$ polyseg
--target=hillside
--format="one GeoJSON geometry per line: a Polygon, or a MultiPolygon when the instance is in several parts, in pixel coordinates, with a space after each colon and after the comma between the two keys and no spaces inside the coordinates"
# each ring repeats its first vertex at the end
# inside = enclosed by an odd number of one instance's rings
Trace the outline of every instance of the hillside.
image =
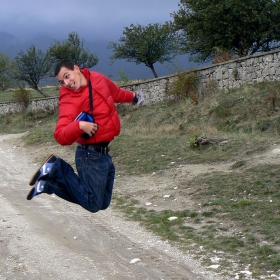
{"type": "MultiPolygon", "coordinates": [[[[279,279],[280,251],[279,235],[280,217],[280,179],[279,166],[280,144],[279,138],[280,126],[279,95],[280,82],[273,82],[247,86],[226,92],[210,92],[198,98],[198,104],[194,105],[190,99],[185,98],[170,102],[138,107],[118,106],[122,124],[122,132],[111,145],[112,154],[117,170],[114,198],[112,208],[123,212],[127,218],[135,221],[182,250],[194,255],[205,265],[226,279],[279,279]]],[[[52,134],[56,119],[56,112],[48,112],[40,115],[27,114],[1,117],[0,133],[15,133],[29,131],[23,140],[35,162],[41,162],[51,151],[73,163],[74,147],[59,147],[53,139],[52,134]]]]}

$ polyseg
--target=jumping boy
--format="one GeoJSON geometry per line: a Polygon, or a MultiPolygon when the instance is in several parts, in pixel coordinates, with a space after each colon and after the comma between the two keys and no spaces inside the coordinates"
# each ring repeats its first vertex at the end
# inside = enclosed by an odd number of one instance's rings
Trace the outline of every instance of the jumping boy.
{"type": "Polygon", "coordinates": [[[35,196],[43,193],[54,194],[70,202],[78,204],[92,213],[101,210],[105,210],[110,204],[113,188],[115,173],[115,168],[109,153],[109,144],[120,132],[120,120],[114,103],[132,103],[133,105],[142,103],[143,99],[142,92],[136,93],[126,90],[120,88],[106,77],[96,72],[90,71],[87,68],[81,69],[70,60],[62,60],[55,66],[55,75],[61,85],[59,97],[59,114],[57,123],[54,132],[54,136],[57,142],[62,145],[70,145],[77,141],[77,146],[75,156],[75,162],[78,176],[70,165],[62,159],[53,155],[49,156],[40,168],[35,173],[30,180],[29,184],[33,186],[26,198],[30,200],[35,196]]]}

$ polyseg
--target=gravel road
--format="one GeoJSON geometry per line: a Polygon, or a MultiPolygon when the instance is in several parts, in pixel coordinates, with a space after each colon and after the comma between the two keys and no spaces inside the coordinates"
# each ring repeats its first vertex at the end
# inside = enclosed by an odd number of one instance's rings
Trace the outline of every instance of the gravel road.
{"type": "Polygon", "coordinates": [[[54,195],[50,196],[44,194],[36,197],[30,201],[25,200],[29,189],[28,182],[30,177],[38,167],[34,165],[30,151],[26,148],[19,144],[15,144],[19,135],[0,135],[0,201],[1,205],[0,226],[1,233],[0,240],[0,279],[43,279],[73,279],[115,279],[166,279],[204,280],[219,279],[213,272],[201,266],[189,256],[172,247],[168,244],[142,229],[138,224],[126,221],[120,213],[111,208],[96,214],[90,213],[78,206],[65,202],[54,195]]]}

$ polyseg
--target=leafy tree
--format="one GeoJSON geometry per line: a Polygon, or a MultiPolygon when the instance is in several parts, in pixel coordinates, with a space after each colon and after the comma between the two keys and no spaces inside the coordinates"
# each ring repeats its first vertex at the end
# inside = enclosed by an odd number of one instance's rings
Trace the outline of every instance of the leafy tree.
{"type": "Polygon", "coordinates": [[[154,77],[157,77],[157,74],[154,68],[154,64],[157,62],[162,63],[166,62],[170,62],[175,56],[175,50],[174,46],[176,43],[176,33],[173,32],[173,28],[172,23],[168,22],[162,25],[157,23],[155,24],[150,24],[147,26],[135,25],[131,24],[130,27],[125,27],[123,34],[124,36],[120,37],[119,43],[110,42],[107,48],[113,50],[114,54],[110,58],[112,62],[118,59],[125,59],[129,62],[135,62],[138,66],[138,64],[143,63],[152,70],[154,77]]]}
{"type": "Polygon", "coordinates": [[[14,59],[15,64],[14,77],[16,80],[25,82],[32,88],[47,98],[48,95],[38,88],[39,81],[50,75],[53,64],[48,55],[40,50],[36,50],[36,47],[33,45],[31,45],[25,54],[22,50],[14,59]]]}
{"type": "Polygon", "coordinates": [[[90,68],[94,66],[97,65],[98,61],[98,57],[94,53],[90,53],[89,50],[84,48],[84,39],[81,40],[79,36],[76,32],[73,32],[68,34],[68,39],[62,42],[58,41],[47,50],[49,54],[55,62],[65,59],[69,59],[71,60],[80,67],[85,68],[83,67],[90,68]]]}
{"type": "Polygon", "coordinates": [[[0,91],[3,91],[8,88],[14,86],[15,82],[11,74],[13,66],[12,62],[8,55],[4,53],[0,53],[0,91]]]}
{"type": "Polygon", "coordinates": [[[176,30],[180,30],[180,49],[181,53],[188,53],[191,55],[190,59],[194,61],[210,61],[216,54],[216,50],[218,49],[228,53],[232,53],[241,57],[253,54],[259,52],[272,50],[280,47],[280,0],[217,0],[180,0],[179,11],[172,14],[176,30]]]}

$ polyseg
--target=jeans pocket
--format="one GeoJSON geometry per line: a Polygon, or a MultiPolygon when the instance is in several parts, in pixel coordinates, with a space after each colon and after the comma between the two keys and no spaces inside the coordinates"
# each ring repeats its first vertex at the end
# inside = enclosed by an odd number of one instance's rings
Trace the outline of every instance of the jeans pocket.
{"type": "Polygon", "coordinates": [[[87,159],[89,160],[96,161],[100,159],[102,155],[101,153],[91,150],[87,150],[87,159]]]}

